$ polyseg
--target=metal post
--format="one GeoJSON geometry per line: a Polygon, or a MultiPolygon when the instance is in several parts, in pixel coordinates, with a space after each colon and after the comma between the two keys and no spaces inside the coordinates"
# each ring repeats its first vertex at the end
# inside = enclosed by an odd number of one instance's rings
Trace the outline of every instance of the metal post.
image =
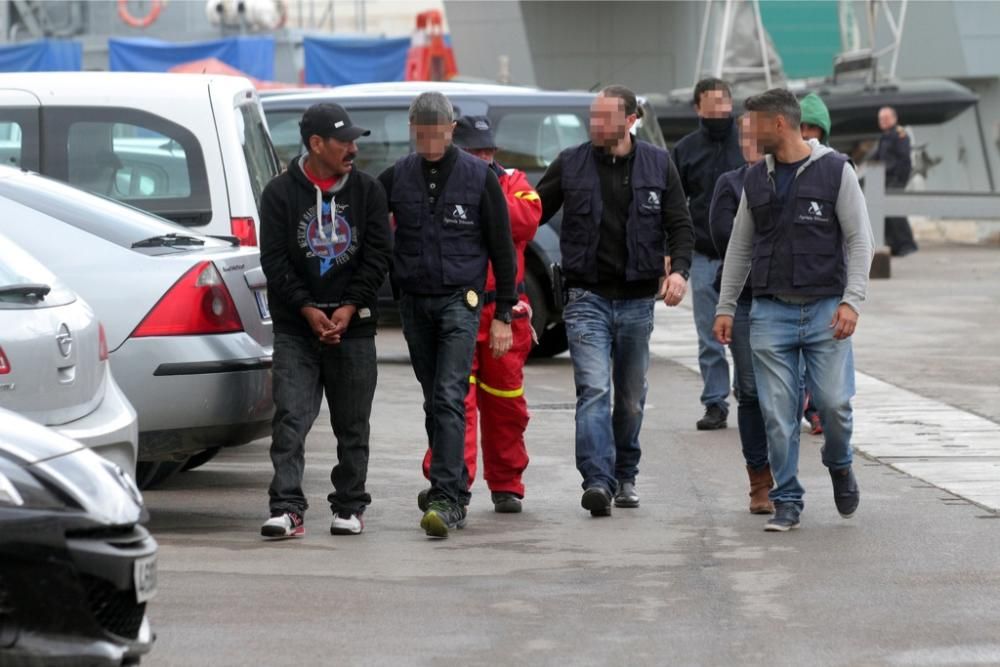
{"type": "Polygon", "coordinates": [[[713,0],[708,0],[705,4],[705,12],[702,25],[697,58],[695,66],[694,80],[692,85],[696,85],[700,79],[703,70],[702,66],[705,52],[709,25],[714,4],[713,0]]]}
{"type": "Polygon", "coordinates": [[[725,51],[728,44],[728,36],[730,27],[732,8],[732,0],[725,0],[723,12],[723,21],[722,30],[719,35],[719,46],[718,55],[714,70],[716,78],[722,78],[725,60],[725,51]]]}
{"type": "MultiPolygon", "coordinates": [[[[897,64],[902,43],[902,35],[907,7],[907,0],[902,0],[900,10],[899,21],[894,34],[895,46],[890,67],[890,77],[894,78],[896,74],[897,64]]],[[[886,10],[888,13],[888,6],[886,10]]]]}
{"type": "Polygon", "coordinates": [[[758,0],[752,0],[752,4],[755,16],[756,27],[764,70],[765,79],[767,90],[773,87],[772,82],[771,71],[766,39],[766,34],[764,30],[759,2],[758,0]]]}
{"type": "Polygon", "coordinates": [[[883,247],[885,243],[885,169],[882,163],[873,162],[865,165],[863,191],[875,242],[876,249],[883,247]]]}

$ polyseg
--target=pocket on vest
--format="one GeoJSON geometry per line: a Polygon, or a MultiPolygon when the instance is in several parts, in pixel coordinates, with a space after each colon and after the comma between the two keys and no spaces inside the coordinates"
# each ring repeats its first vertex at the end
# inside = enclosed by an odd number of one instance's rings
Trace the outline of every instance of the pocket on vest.
{"type": "Polygon", "coordinates": [[[636,268],[639,273],[661,273],[664,268],[664,257],[666,253],[665,238],[662,228],[658,226],[652,228],[652,224],[660,225],[660,217],[658,213],[651,222],[640,228],[637,235],[636,254],[636,268]]]}

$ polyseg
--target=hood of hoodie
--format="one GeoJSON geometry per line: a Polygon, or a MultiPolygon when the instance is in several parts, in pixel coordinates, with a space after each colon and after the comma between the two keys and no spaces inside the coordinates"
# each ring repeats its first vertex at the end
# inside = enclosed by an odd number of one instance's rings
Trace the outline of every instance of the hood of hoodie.
{"type": "MultiPolygon", "coordinates": [[[[306,155],[302,155],[290,163],[288,170],[295,181],[303,187],[315,192],[316,212],[317,218],[323,220],[325,194],[330,196],[330,202],[328,206],[330,210],[336,210],[336,195],[346,187],[350,177],[350,172],[341,176],[330,190],[324,191],[309,179],[305,172],[306,155]]],[[[317,233],[323,241],[329,240],[328,234],[324,224],[317,224],[317,233]]],[[[335,225],[332,233],[336,234],[335,225]]]]}
{"type": "Polygon", "coordinates": [[[801,122],[820,127],[824,133],[823,144],[828,144],[829,142],[831,127],[831,118],[828,110],[825,104],[819,96],[815,93],[811,93],[800,100],[801,116],[801,122]]]}
{"type": "MultiPolygon", "coordinates": [[[[824,156],[831,153],[837,152],[828,146],[823,145],[816,141],[810,141],[806,143],[811,148],[811,154],[804,164],[797,170],[797,176],[806,168],[819,159],[824,156]]],[[[775,159],[773,154],[766,154],[765,159],[769,173],[773,174],[775,167],[775,159]]]]}

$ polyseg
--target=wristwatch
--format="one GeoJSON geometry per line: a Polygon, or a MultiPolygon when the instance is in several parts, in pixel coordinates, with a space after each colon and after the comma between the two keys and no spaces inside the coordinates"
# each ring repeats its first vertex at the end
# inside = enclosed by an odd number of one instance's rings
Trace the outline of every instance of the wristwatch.
{"type": "Polygon", "coordinates": [[[685,281],[689,281],[689,271],[681,269],[682,270],[675,270],[671,273],[675,273],[680,275],[685,281]]]}
{"type": "Polygon", "coordinates": [[[496,313],[494,319],[498,320],[506,324],[511,324],[513,318],[512,316],[512,312],[508,310],[504,314],[496,313]]]}

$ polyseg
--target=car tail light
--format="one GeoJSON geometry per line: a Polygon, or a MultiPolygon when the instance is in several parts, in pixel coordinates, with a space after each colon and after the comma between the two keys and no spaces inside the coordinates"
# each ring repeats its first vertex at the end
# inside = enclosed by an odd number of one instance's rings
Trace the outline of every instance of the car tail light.
{"type": "Polygon", "coordinates": [[[99,324],[99,361],[107,361],[109,357],[109,352],[105,329],[102,324],[99,324]]]}
{"type": "Polygon", "coordinates": [[[241,246],[257,246],[258,242],[254,219],[251,217],[238,217],[231,219],[231,231],[233,236],[239,239],[241,246]]]}
{"type": "Polygon", "coordinates": [[[0,349],[0,375],[10,374],[11,370],[11,366],[1,346],[0,349]]]}
{"type": "Polygon", "coordinates": [[[232,297],[214,264],[206,261],[198,263],[176,282],[146,316],[133,333],[132,337],[219,334],[243,331],[243,326],[232,297]]]}

